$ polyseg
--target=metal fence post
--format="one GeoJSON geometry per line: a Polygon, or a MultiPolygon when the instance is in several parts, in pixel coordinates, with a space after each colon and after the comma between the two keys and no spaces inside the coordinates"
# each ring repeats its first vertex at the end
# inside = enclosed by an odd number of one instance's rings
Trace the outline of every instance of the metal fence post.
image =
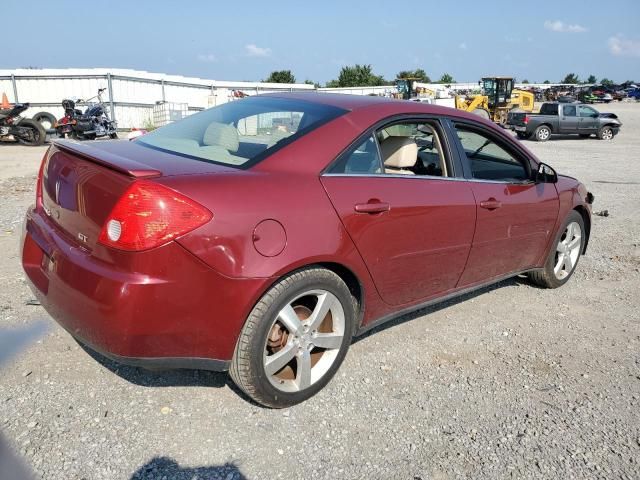
{"type": "Polygon", "coordinates": [[[114,104],[113,95],[112,84],[112,80],[111,73],[107,73],[107,77],[109,94],[109,98],[111,117],[111,121],[115,122],[116,121],[114,104]]]}
{"type": "Polygon", "coordinates": [[[166,100],[165,95],[165,81],[163,78],[161,81],[162,94],[162,98],[163,104],[166,100]]]}
{"type": "Polygon", "coordinates": [[[18,96],[16,81],[15,76],[14,74],[11,74],[11,78],[14,96],[14,103],[19,103],[18,96]]]}

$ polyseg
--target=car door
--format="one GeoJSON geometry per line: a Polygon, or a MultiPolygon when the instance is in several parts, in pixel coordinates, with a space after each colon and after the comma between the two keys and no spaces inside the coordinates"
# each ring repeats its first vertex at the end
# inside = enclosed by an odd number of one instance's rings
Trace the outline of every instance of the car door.
{"type": "Polygon", "coordinates": [[[578,131],[580,120],[577,113],[577,109],[576,105],[567,104],[569,105],[562,105],[560,114],[559,131],[561,133],[573,134],[578,133],[578,131]]]}
{"type": "Polygon", "coordinates": [[[399,305],[426,299],[455,288],[463,271],[471,246],[475,225],[475,201],[469,183],[455,178],[453,166],[442,128],[436,121],[426,122],[422,132],[417,130],[419,124],[414,121],[388,125],[360,139],[321,177],[321,181],[340,218],[367,266],[380,296],[388,304],[399,305]]]}
{"type": "Polygon", "coordinates": [[[598,129],[599,125],[599,113],[593,108],[588,106],[580,105],[578,108],[580,121],[579,128],[579,133],[586,134],[596,133],[598,129]]]}
{"type": "Polygon", "coordinates": [[[465,123],[455,123],[454,127],[460,155],[465,163],[465,174],[469,179],[476,200],[477,208],[475,235],[467,264],[458,286],[469,286],[535,266],[544,252],[558,215],[559,205],[557,191],[554,184],[534,182],[531,164],[525,153],[487,128],[465,123]]]}

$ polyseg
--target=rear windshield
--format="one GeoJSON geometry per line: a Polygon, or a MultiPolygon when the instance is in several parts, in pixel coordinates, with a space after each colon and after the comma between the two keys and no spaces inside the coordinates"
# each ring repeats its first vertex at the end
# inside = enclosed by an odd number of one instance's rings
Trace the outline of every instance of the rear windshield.
{"type": "Polygon", "coordinates": [[[137,140],[138,144],[180,155],[187,158],[243,168],[251,166],[286,144],[344,113],[343,109],[301,100],[270,97],[261,97],[257,96],[227,103],[190,116],[178,122],[165,126],[145,135],[137,140]]]}

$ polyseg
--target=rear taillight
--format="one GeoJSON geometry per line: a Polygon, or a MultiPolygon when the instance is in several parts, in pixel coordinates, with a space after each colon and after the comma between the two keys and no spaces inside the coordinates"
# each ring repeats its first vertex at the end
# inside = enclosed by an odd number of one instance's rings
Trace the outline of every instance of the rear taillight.
{"type": "Polygon", "coordinates": [[[41,208],[42,204],[43,180],[43,175],[45,166],[47,162],[48,155],[48,151],[45,153],[40,166],[39,171],[37,178],[36,189],[36,207],[37,209],[41,208]]]}
{"type": "Polygon", "coordinates": [[[213,216],[209,210],[187,197],[167,187],[155,183],[144,181],[135,181],[118,201],[109,215],[103,227],[98,241],[107,246],[122,250],[133,251],[147,250],[164,244],[179,236],[191,231],[208,222],[213,216]]]}
{"type": "Polygon", "coordinates": [[[523,121],[525,125],[528,124],[529,120],[529,118],[527,114],[526,116],[525,114],[524,119],[523,121]]]}

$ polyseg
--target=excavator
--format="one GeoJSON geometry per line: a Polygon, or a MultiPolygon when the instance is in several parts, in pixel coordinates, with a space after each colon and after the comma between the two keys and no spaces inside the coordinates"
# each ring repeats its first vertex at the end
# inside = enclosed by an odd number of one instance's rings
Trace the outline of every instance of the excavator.
{"type": "Polygon", "coordinates": [[[505,124],[507,120],[507,116],[510,111],[525,112],[532,112],[534,108],[534,102],[535,98],[533,93],[513,88],[514,80],[512,77],[483,77],[479,83],[482,91],[482,94],[460,95],[456,95],[455,100],[455,105],[457,109],[463,110],[493,121],[500,124],[505,124]]]}

